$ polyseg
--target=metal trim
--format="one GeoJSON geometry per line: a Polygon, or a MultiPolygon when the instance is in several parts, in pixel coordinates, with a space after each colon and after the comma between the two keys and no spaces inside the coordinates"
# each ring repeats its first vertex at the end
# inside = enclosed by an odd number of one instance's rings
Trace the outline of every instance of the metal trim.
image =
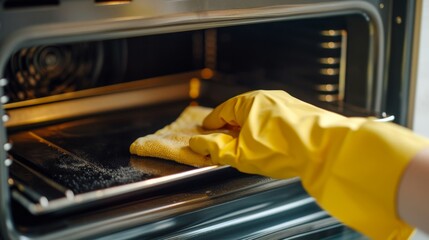
{"type": "Polygon", "coordinates": [[[234,197],[230,195],[226,196],[221,196],[217,198],[208,197],[195,199],[191,201],[174,203],[163,207],[138,211],[137,210],[134,214],[120,217],[109,218],[99,222],[93,222],[79,226],[74,229],[69,228],[59,231],[44,235],[42,238],[26,236],[24,238],[31,239],[55,240],[58,239],[67,238],[67,236],[72,236],[78,239],[83,238],[88,238],[88,236],[100,234],[106,231],[117,231],[124,228],[136,227],[142,224],[142,221],[148,221],[146,215],[151,215],[153,218],[153,214],[158,213],[160,219],[170,215],[175,215],[192,210],[196,210],[205,207],[213,206],[238,197],[243,197],[260,192],[269,190],[294,184],[299,184],[299,178],[292,178],[284,180],[270,181],[247,189],[243,189],[239,192],[234,193],[234,197]]]}
{"type": "MultiPolygon", "coordinates": [[[[358,13],[368,16],[371,31],[370,35],[373,40],[370,45],[372,46],[369,62],[369,75],[368,80],[371,86],[370,91],[371,95],[367,100],[368,107],[378,112],[382,106],[384,55],[384,33],[382,20],[375,6],[367,2],[355,1],[348,1],[340,3],[335,1],[307,4],[277,5],[266,7],[260,7],[248,9],[218,10],[186,13],[154,18],[131,18],[100,22],[95,21],[84,24],[79,23],[53,24],[23,28],[8,36],[3,42],[0,48],[0,69],[4,69],[8,58],[17,48],[32,44],[39,44],[53,42],[63,42],[83,41],[99,39],[107,39],[192,30],[225,26],[307,18],[312,17],[336,16],[354,13],[358,13]]],[[[11,238],[18,238],[18,234],[13,225],[9,208],[10,198],[9,190],[7,185],[8,171],[6,167],[1,164],[0,173],[2,186],[0,191],[1,211],[5,220],[1,222],[4,234],[11,238]]],[[[101,231],[90,225],[83,229],[78,228],[51,235],[58,236],[65,233],[69,234],[79,232],[79,236],[101,231]]],[[[103,229],[122,226],[128,221],[110,222],[103,223],[103,229]]],[[[6,142],[6,127],[0,127],[0,140],[6,142]]],[[[137,221],[136,216],[127,216],[128,220],[137,221]]],[[[6,159],[6,152],[1,150],[1,158],[6,159]]],[[[4,113],[2,107],[0,114],[4,113]]]]}
{"type": "Polygon", "coordinates": [[[48,97],[7,104],[3,106],[8,112],[10,120],[4,124],[7,127],[16,127],[52,121],[67,118],[71,118],[79,116],[139,106],[147,105],[153,103],[158,103],[175,100],[189,99],[190,79],[200,76],[201,71],[193,71],[185,73],[153,78],[103,87],[62,94],[48,97]]]}
{"type": "Polygon", "coordinates": [[[204,174],[221,170],[230,167],[228,166],[208,166],[210,167],[199,168],[180,173],[175,174],[151,179],[139,182],[104,189],[80,194],[74,194],[69,197],[65,196],[60,198],[49,201],[46,199],[45,205],[39,202],[35,203],[31,202],[18,191],[13,191],[13,197],[24,206],[29,209],[32,214],[37,215],[44,213],[49,213],[73,207],[102,199],[105,199],[121,195],[122,194],[140,191],[159,186],[168,183],[197,176],[204,174]]]}
{"type": "Polygon", "coordinates": [[[416,97],[416,92],[418,73],[418,69],[420,42],[420,30],[422,25],[421,20],[422,22],[422,13],[423,5],[422,1],[417,0],[415,3],[415,14],[411,14],[411,16],[414,16],[413,23],[414,23],[413,28],[413,34],[412,38],[413,38],[411,45],[412,45],[410,75],[409,93],[408,100],[408,109],[406,117],[406,121],[405,126],[411,129],[413,129],[415,113],[416,97]]]}

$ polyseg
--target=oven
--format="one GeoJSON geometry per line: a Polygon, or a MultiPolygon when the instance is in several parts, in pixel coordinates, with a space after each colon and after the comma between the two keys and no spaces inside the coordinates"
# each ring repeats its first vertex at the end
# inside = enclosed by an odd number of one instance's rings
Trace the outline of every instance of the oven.
{"type": "Polygon", "coordinates": [[[0,12],[1,127],[0,176],[1,225],[3,237],[13,239],[201,239],[366,239],[362,235],[350,229],[318,207],[313,198],[307,195],[297,178],[280,180],[241,173],[227,166],[216,166],[196,168],[161,159],[137,157],[129,153],[129,145],[138,137],[152,133],[173,121],[187,105],[199,105],[213,107],[232,96],[254,89],[282,89],[301,99],[327,109],[349,116],[372,116],[406,125],[410,64],[413,30],[414,1],[362,0],[326,1],[322,0],[219,1],[205,0],[162,1],[148,0],[33,0],[2,0],[0,12]]]}

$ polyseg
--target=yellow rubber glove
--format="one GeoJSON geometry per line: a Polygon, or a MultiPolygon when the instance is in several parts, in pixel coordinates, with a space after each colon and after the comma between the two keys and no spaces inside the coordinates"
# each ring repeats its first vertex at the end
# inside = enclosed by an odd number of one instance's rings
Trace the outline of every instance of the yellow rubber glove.
{"type": "Polygon", "coordinates": [[[417,136],[407,129],[391,123],[383,123],[364,118],[348,118],[316,107],[296,99],[282,91],[255,91],[234,97],[217,107],[203,122],[203,128],[214,129],[232,126],[241,129],[237,138],[222,133],[193,136],[190,141],[191,149],[203,155],[210,155],[214,163],[232,166],[243,172],[259,174],[275,178],[300,177],[305,188],[323,208],[349,226],[374,239],[405,239],[412,233],[412,228],[398,218],[396,206],[397,189],[402,174],[411,158],[419,151],[429,145],[427,140],[417,136]]]}

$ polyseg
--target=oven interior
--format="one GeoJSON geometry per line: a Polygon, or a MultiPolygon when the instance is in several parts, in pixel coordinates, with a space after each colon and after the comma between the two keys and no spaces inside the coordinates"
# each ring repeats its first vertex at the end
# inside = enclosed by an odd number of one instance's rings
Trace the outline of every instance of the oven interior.
{"type": "Polygon", "coordinates": [[[59,216],[73,216],[96,206],[102,207],[112,203],[125,202],[138,196],[149,198],[160,191],[192,182],[206,182],[227,177],[233,178],[242,175],[227,167],[213,167],[198,169],[161,159],[137,157],[129,154],[129,145],[138,137],[152,133],[173,121],[187,105],[200,105],[212,107],[233,96],[253,89],[282,89],[297,97],[327,109],[351,116],[373,116],[378,114],[370,106],[370,51],[371,37],[368,21],[361,15],[341,16],[247,24],[117,39],[38,45],[18,49],[10,58],[3,74],[10,82],[4,89],[10,101],[4,106],[10,120],[6,123],[8,137],[12,146],[9,153],[14,162],[9,169],[9,183],[13,200],[14,221],[23,229],[31,229],[31,219],[47,219],[51,222],[59,216]]]}

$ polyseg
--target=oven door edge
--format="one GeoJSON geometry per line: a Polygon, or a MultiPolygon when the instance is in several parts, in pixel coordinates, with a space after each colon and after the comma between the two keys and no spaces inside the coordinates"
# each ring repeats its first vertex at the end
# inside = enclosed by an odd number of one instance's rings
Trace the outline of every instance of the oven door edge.
{"type": "MultiPolygon", "coordinates": [[[[185,14],[170,15],[156,18],[144,19],[126,19],[111,21],[99,21],[80,23],[62,23],[33,26],[26,26],[10,34],[5,38],[1,40],[0,52],[2,52],[0,60],[0,68],[4,70],[8,57],[15,51],[21,47],[36,43],[65,42],[80,40],[111,39],[126,36],[138,36],[159,33],[163,33],[232,25],[313,17],[340,15],[350,13],[360,13],[366,15],[371,26],[372,34],[370,61],[372,71],[368,77],[371,95],[367,101],[370,108],[377,112],[381,110],[383,103],[383,74],[385,53],[384,48],[384,26],[375,6],[367,2],[355,1],[349,1],[340,3],[332,1],[328,1],[320,3],[295,5],[282,5],[262,7],[247,9],[238,9],[233,11],[223,10],[198,9],[198,12],[192,10],[185,14]]],[[[21,235],[15,229],[11,219],[10,204],[11,199],[8,183],[8,166],[13,163],[8,157],[7,151],[13,146],[7,140],[6,129],[3,122],[0,132],[1,145],[0,154],[1,161],[0,168],[0,208],[2,213],[1,228],[5,236],[14,239],[21,235]]],[[[0,115],[5,116],[3,107],[0,111],[0,115]]],[[[2,88],[0,94],[5,95],[2,88]]]]}

